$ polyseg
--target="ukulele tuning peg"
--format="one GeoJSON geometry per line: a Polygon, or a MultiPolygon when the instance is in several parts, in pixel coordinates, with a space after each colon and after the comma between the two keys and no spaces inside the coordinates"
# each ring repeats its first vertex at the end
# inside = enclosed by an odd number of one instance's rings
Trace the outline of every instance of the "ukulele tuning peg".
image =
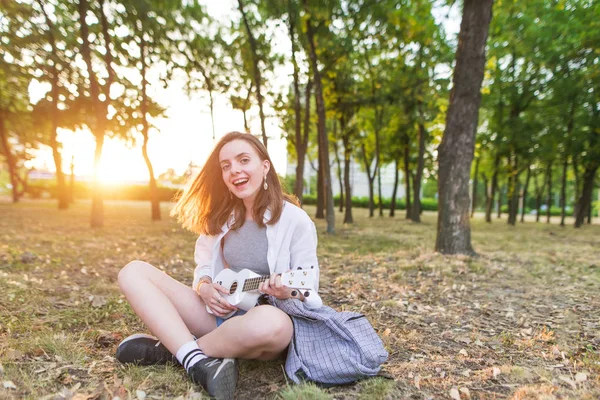
{"type": "Polygon", "coordinates": [[[314,266],[311,266],[311,269],[314,269],[314,266]]]}
{"type": "Polygon", "coordinates": [[[290,286],[293,285],[293,280],[290,280],[289,283],[290,286]]]}
{"type": "Polygon", "coordinates": [[[304,276],[307,276],[308,274],[305,270],[303,273],[304,276]]]}
{"type": "Polygon", "coordinates": [[[303,281],[301,281],[301,285],[304,286],[305,284],[305,282],[303,281]]]}
{"type": "Polygon", "coordinates": [[[294,272],[290,272],[290,276],[293,277],[294,276],[294,272]]]}
{"type": "Polygon", "coordinates": [[[302,270],[302,267],[298,267],[297,270],[302,270]]]}

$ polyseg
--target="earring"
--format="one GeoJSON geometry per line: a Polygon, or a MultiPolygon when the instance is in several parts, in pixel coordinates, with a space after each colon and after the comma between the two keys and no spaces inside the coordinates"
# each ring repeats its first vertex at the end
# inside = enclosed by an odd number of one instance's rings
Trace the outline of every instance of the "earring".
{"type": "Polygon", "coordinates": [[[264,179],[263,189],[266,191],[268,188],[267,177],[265,174],[264,179]]]}

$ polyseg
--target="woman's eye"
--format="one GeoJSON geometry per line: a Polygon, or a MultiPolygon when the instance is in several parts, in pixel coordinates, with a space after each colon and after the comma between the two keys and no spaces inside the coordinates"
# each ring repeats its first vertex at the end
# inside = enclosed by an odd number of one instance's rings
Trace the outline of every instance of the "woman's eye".
{"type": "Polygon", "coordinates": [[[249,158],[243,158],[242,160],[241,158],[241,163],[244,164],[246,164],[250,161],[249,158]]]}
{"type": "Polygon", "coordinates": [[[222,169],[223,171],[227,171],[230,167],[230,165],[228,164],[224,164],[223,166],[222,164],[222,169]]]}

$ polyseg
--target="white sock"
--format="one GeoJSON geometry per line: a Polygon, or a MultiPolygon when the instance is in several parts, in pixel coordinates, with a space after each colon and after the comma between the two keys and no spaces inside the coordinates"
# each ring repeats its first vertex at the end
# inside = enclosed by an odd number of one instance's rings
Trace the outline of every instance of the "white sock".
{"type": "Polygon", "coordinates": [[[201,360],[207,358],[207,357],[202,351],[197,344],[195,340],[186,343],[180,347],[176,354],[176,358],[188,372],[190,367],[191,367],[201,360]]]}

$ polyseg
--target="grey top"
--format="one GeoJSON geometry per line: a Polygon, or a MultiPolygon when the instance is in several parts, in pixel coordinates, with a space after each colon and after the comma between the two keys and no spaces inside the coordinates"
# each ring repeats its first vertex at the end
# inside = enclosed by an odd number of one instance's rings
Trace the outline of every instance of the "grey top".
{"type": "Polygon", "coordinates": [[[225,238],[223,246],[223,255],[225,260],[233,271],[238,272],[244,269],[249,269],[260,275],[270,275],[270,271],[267,258],[268,245],[266,233],[266,227],[260,227],[255,221],[247,220],[239,229],[229,231],[225,238]]]}

